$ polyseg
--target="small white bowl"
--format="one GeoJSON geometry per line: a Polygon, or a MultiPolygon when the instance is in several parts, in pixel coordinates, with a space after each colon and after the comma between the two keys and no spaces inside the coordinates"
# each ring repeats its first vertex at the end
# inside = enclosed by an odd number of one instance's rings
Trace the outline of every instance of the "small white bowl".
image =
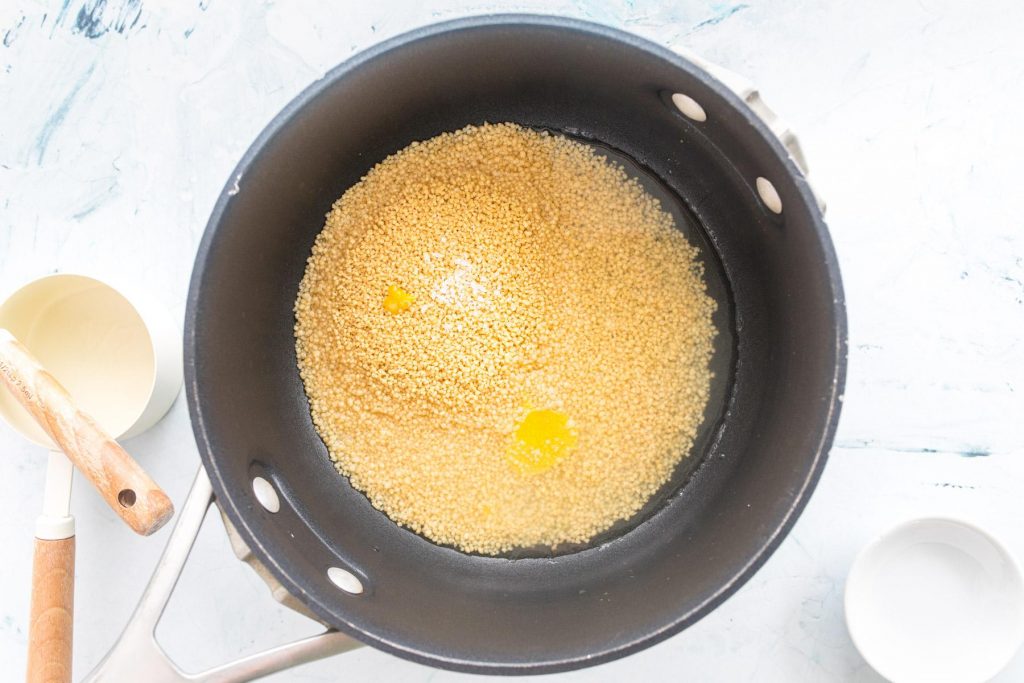
{"type": "Polygon", "coordinates": [[[896,683],[981,683],[992,678],[1009,663],[1024,640],[1024,584],[1019,567],[1008,552],[998,541],[973,525],[953,519],[925,518],[900,524],[864,548],[854,562],[846,583],[845,598],[846,622],[854,644],[868,663],[881,675],[896,683]]]}

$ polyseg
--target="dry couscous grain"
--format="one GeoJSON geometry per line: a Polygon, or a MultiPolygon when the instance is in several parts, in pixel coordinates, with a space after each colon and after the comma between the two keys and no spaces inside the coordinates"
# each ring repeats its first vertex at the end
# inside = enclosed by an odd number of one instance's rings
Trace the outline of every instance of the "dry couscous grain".
{"type": "Polygon", "coordinates": [[[710,392],[714,300],[707,294],[698,255],[656,200],[622,169],[580,142],[507,123],[469,127],[413,144],[382,161],[335,203],[313,248],[295,305],[297,356],[314,423],[339,471],[393,520],[437,542],[471,552],[498,554],[516,547],[583,542],[637,511],[664,482],[691,448],[710,392]]]}

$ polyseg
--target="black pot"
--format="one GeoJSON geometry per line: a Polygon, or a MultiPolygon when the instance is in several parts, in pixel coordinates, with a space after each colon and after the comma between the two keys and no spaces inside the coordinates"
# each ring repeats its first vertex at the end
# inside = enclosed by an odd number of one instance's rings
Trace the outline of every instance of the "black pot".
{"type": "Polygon", "coordinates": [[[198,446],[221,506],[249,546],[284,586],[326,623],[388,652],[434,666],[477,672],[540,673],[588,666],[628,654],[674,634],[708,613],[754,574],[791,528],[821,474],[837,421],[846,357],[845,313],[838,267],[821,213],[802,173],[763,122],[737,97],[693,63],[634,36],[582,22],[551,17],[480,17],[433,26],[392,39],[347,61],[307,89],[266,128],[242,159],[217,202],[198,253],[188,303],[185,339],[188,400],[198,446]],[[335,471],[313,426],[296,366],[292,306],[310,249],[331,203],[381,159],[415,141],[486,120],[554,129],[599,142],[639,164],[679,212],[694,220],[720,305],[717,384],[701,449],[686,460],[671,485],[640,515],[589,546],[543,557],[486,558],[439,546],[391,522],[335,471]],[[258,475],[269,479],[282,495],[282,510],[272,515],[256,502],[250,482],[258,475]],[[366,587],[360,596],[341,591],[325,574],[332,565],[350,570],[366,587]],[[703,123],[686,118],[672,105],[672,93],[684,93],[700,104],[707,116],[703,123]],[[781,200],[781,215],[768,210],[753,186],[759,176],[771,181],[781,200]]]}

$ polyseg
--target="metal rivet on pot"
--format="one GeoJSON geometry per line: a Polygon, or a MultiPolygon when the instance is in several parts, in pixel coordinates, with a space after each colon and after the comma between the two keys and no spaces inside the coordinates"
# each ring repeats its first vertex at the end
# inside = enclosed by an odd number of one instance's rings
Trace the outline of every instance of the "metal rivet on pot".
{"type": "Polygon", "coordinates": [[[280,502],[278,494],[271,483],[262,477],[257,476],[253,479],[252,486],[254,494],[258,502],[268,511],[272,513],[277,513],[280,509],[280,502]]]}
{"type": "Polygon", "coordinates": [[[681,93],[674,93],[671,98],[673,103],[683,115],[697,122],[703,122],[707,120],[706,112],[700,104],[690,97],[681,93]]]}
{"type": "Polygon", "coordinates": [[[363,586],[361,581],[352,573],[344,569],[337,567],[332,567],[327,570],[328,578],[339,588],[348,593],[357,595],[363,593],[363,586]]]}
{"type": "Polygon", "coordinates": [[[758,177],[756,180],[756,189],[762,201],[769,210],[776,214],[782,214],[782,201],[774,185],[764,177],[758,177]]]}

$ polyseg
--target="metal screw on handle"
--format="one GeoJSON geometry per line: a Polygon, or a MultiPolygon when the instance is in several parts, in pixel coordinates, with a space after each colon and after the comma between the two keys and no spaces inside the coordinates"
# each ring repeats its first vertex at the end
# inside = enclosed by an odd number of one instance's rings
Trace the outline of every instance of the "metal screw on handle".
{"type": "Polygon", "coordinates": [[[125,681],[146,681],[150,683],[233,683],[252,680],[295,666],[360,647],[360,642],[333,629],[233,661],[199,673],[186,673],[176,666],[156,641],[155,629],[184,567],[214,497],[212,486],[204,469],[200,467],[163,554],[135,610],[118,640],[100,663],[85,678],[86,683],[111,683],[125,681]]]}

